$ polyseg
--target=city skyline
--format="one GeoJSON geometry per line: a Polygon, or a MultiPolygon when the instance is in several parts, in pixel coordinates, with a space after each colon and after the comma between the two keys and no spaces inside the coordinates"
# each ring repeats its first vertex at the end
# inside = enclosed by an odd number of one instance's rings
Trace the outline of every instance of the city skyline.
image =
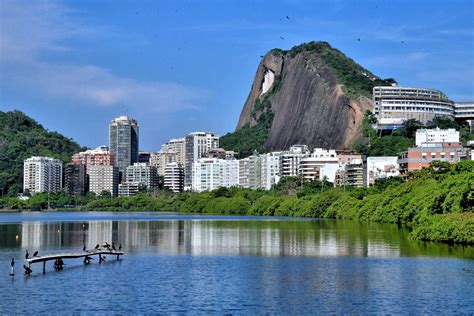
{"type": "Polygon", "coordinates": [[[472,101],[474,97],[472,85],[474,77],[472,2],[440,3],[424,2],[414,3],[405,2],[391,3],[368,1],[362,5],[325,1],[317,2],[282,2],[279,6],[269,7],[262,3],[244,5],[229,2],[224,7],[215,2],[177,5],[171,2],[101,2],[85,1],[77,2],[45,1],[32,3],[3,1],[0,7],[0,111],[19,109],[38,120],[45,127],[71,137],[80,144],[92,148],[107,144],[107,123],[116,116],[128,115],[140,122],[142,132],[140,150],[155,151],[170,138],[181,137],[193,131],[213,131],[220,135],[233,131],[261,56],[274,47],[288,49],[302,42],[324,40],[379,76],[393,77],[402,85],[440,89],[455,101],[472,101]]]}

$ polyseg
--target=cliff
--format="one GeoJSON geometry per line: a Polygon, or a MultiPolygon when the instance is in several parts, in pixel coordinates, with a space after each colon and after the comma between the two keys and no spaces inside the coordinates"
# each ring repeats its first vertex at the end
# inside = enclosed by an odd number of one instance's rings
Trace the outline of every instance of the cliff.
{"type": "Polygon", "coordinates": [[[257,151],[284,150],[294,144],[306,144],[311,147],[340,148],[349,148],[360,138],[363,115],[368,110],[372,110],[371,94],[374,85],[387,85],[394,81],[392,79],[382,80],[325,42],[313,42],[296,46],[287,51],[275,49],[265,55],[258,66],[251,90],[242,110],[235,132],[221,137],[221,146],[240,152],[240,156],[246,156],[256,149],[257,151]]]}

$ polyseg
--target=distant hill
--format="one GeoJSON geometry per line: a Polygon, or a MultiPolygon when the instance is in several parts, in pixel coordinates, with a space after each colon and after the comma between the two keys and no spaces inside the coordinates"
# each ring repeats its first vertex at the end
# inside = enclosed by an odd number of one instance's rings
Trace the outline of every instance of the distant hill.
{"type": "Polygon", "coordinates": [[[306,144],[312,147],[337,148],[349,148],[360,139],[364,113],[368,110],[372,110],[372,88],[377,85],[389,85],[396,82],[392,79],[382,79],[365,69],[343,53],[324,42],[311,42],[296,46],[289,50],[274,49],[263,56],[258,68],[248,97],[244,105],[235,132],[222,136],[220,142],[223,148],[239,152],[239,157],[248,156],[256,149],[260,152],[285,149],[294,144],[306,144]]]}
{"type": "Polygon", "coordinates": [[[4,112],[0,111],[0,189],[3,188],[4,194],[14,195],[22,191],[23,160],[31,156],[47,156],[60,159],[65,162],[69,162],[72,154],[83,149],[74,141],[56,132],[51,132],[47,130],[33,119],[29,117],[21,111],[16,111],[4,112]]]}

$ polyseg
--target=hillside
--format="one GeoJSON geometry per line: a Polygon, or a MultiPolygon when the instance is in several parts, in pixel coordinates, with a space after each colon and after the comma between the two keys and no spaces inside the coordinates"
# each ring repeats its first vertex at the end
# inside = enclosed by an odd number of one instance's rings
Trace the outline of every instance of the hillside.
{"type": "Polygon", "coordinates": [[[72,154],[82,149],[78,144],[71,139],[63,136],[56,132],[51,132],[47,130],[37,122],[20,111],[4,112],[0,111],[0,188],[3,188],[4,194],[14,195],[22,191],[23,160],[31,156],[37,155],[54,157],[62,160],[66,162],[70,161],[72,154]]]}
{"type": "Polygon", "coordinates": [[[371,96],[373,87],[377,85],[388,85],[396,81],[392,79],[382,80],[327,43],[323,42],[312,42],[293,47],[287,51],[275,49],[265,55],[259,65],[248,97],[242,110],[235,132],[223,136],[220,143],[223,148],[239,152],[240,157],[247,156],[256,149],[260,152],[286,149],[293,144],[304,143],[311,147],[344,148],[351,147],[360,137],[364,113],[372,108],[371,96]]]}

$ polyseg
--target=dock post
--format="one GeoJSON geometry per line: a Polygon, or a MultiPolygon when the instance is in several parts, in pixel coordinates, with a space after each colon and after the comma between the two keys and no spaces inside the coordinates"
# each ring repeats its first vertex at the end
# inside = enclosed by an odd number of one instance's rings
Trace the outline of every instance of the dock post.
{"type": "Polygon", "coordinates": [[[119,255],[117,253],[117,260],[119,260],[119,255]]]}
{"type": "Polygon", "coordinates": [[[99,254],[99,263],[102,263],[102,256],[103,255],[99,254]]]}
{"type": "Polygon", "coordinates": [[[43,261],[43,273],[45,273],[45,269],[46,261],[47,260],[43,261]]]}

